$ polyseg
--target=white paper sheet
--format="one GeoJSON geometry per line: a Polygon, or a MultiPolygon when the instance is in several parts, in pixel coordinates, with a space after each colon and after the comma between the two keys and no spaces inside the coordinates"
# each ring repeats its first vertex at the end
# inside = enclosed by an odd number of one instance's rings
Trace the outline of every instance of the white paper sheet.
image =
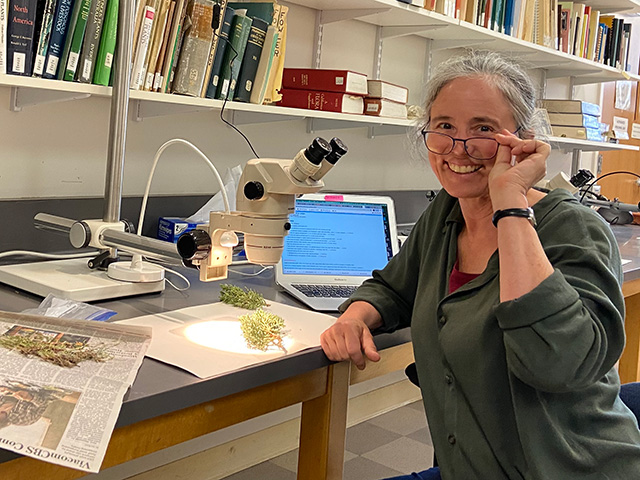
{"type": "MultiPolygon", "coordinates": [[[[251,365],[278,358],[286,355],[283,351],[274,347],[265,352],[248,349],[240,332],[238,317],[251,311],[220,303],[215,303],[177,310],[165,313],[134,318],[117,322],[122,324],[152,327],[152,340],[146,355],[157,360],[179,367],[201,378],[205,378],[230,372],[251,365]]],[[[334,317],[270,301],[270,306],[264,309],[284,318],[287,335],[285,345],[289,354],[320,345],[320,334],[335,322],[334,317]]]]}

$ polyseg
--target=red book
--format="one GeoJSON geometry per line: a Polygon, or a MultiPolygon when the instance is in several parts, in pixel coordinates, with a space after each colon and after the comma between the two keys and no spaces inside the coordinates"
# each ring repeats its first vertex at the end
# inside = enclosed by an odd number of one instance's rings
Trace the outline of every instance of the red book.
{"type": "Polygon", "coordinates": [[[364,110],[364,101],[362,97],[336,92],[316,91],[287,89],[279,90],[282,95],[282,99],[278,102],[280,106],[305,109],[357,114],[363,114],[364,110]]]}
{"type": "Polygon", "coordinates": [[[367,95],[367,76],[363,74],[347,70],[325,69],[295,68],[284,68],[283,74],[282,87],[286,89],[295,89],[346,93],[358,95],[367,95]]]}

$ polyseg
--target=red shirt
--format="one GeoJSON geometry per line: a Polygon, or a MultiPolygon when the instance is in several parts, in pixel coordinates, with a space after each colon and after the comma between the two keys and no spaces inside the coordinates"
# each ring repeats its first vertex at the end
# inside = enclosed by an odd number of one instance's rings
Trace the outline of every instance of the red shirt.
{"type": "Polygon", "coordinates": [[[457,260],[450,275],[449,282],[449,293],[455,292],[456,290],[470,281],[478,277],[481,274],[473,274],[461,272],[458,269],[458,262],[457,260]]]}

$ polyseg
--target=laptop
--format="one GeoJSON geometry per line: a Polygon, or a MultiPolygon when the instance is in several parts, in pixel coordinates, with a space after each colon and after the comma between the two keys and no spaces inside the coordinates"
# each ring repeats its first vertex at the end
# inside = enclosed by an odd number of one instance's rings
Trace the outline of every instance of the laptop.
{"type": "Polygon", "coordinates": [[[290,215],[291,230],[285,238],[282,257],[275,269],[275,280],[283,289],[315,310],[324,311],[337,311],[338,306],[346,300],[364,280],[371,277],[372,271],[383,267],[399,249],[396,227],[394,204],[391,198],[382,196],[327,194],[307,194],[296,199],[295,214],[290,215]]]}

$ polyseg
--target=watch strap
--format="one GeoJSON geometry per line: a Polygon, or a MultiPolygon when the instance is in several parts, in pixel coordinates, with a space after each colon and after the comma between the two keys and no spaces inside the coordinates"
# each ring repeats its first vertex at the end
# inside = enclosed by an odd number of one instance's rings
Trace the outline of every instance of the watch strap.
{"type": "Polygon", "coordinates": [[[530,207],[526,208],[515,208],[500,210],[495,211],[492,217],[492,224],[496,227],[499,220],[505,217],[519,217],[528,219],[531,224],[535,229],[536,225],[536,221],[533,209],[530,207]]]}

